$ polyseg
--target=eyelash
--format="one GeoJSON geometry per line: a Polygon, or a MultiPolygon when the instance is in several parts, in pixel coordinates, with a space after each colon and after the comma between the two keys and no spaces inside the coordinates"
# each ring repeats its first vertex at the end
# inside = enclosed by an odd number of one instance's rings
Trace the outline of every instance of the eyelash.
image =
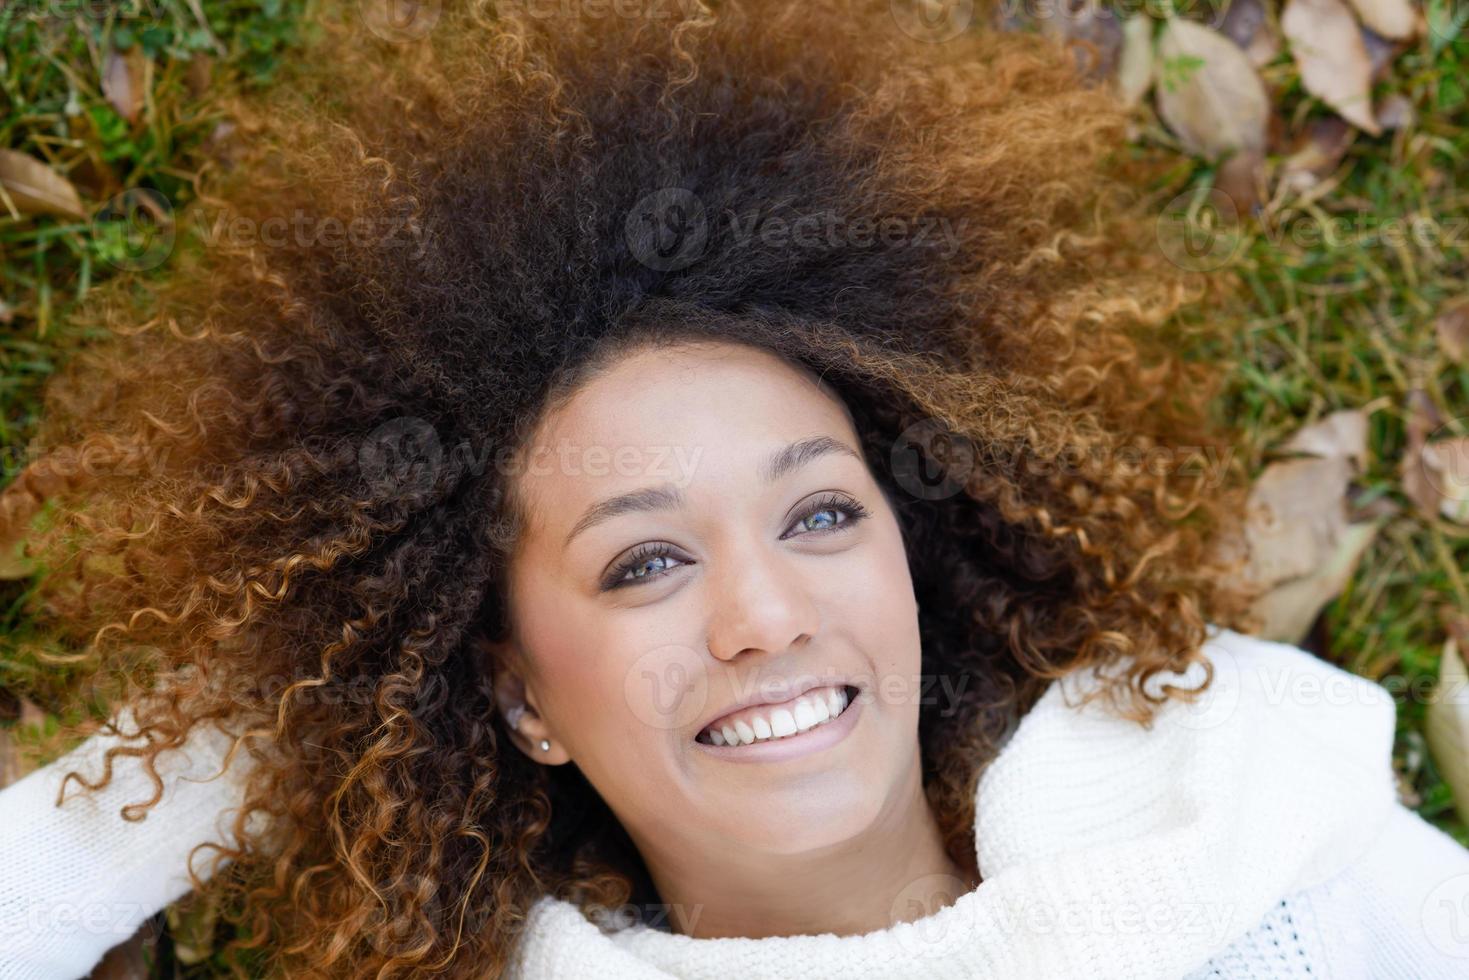
{"type": "MultiPolygon", "coordinates": [[[[826,528],[805,532],[811,534],[840,533],[853,527],[869,515],[869,511],[859,502],[852,498],[842,495],[830,494],[811,503],[794,518],[793,525],[798,525],[818,514],[828,511],[836,511],[846,515],[847,520],[841,520],[826,528]]],[[[668,571],[648,573],[637,579],[626,579],[627,574],[650,560],[662,557],[673,557],[672,550],[667,544],[658,543],[641,546],[615,567],[609,575],[605,590],[637,585],[662,576],[668,571]]]]}

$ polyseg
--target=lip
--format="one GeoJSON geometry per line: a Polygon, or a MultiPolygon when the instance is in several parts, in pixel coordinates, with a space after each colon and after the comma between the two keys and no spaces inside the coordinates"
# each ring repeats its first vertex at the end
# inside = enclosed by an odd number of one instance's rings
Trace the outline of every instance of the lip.
{"type": "Polygon", "coordinates": [[[785,761],[824,751],[843,741],[857,724],[864,706],[862,697],[851,698],[847,707],[836,719],[794,735],[738,746],[718,746],[695,741],[697,748],[722,761],[752,763],[785,761]]]}
{"type": "MultiPolygon", "coordinates": [[[[838,677],[808,677],[802,680],[792,682],[774,697],[764,697],[757,693],[732,705],[726,706],[702,720],[693,734],[696,741],[699,734],[715,722],[731,714],[754,707],[782,705],[794,700],[807,692],[824,687],[857,687],[859,695],[862,688],[853,681],[838,677]]],[[[767,689],[775,684],[773,680],[757,686],[763,689],[767,689]]]]}

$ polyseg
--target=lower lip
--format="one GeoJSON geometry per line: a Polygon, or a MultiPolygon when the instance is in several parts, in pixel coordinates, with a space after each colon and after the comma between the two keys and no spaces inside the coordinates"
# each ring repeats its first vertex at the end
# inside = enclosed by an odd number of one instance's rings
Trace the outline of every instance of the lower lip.
{"type": "Polygon", "coordinates": [[[718,746],[695,741],[698,748],[722,761],[759,763],[785,761],[823,751],[843,741],[855,726],[863,706],[859,695],[852,698],[848,706],[836,719],[795,735],[738,746],[718,746]]]}

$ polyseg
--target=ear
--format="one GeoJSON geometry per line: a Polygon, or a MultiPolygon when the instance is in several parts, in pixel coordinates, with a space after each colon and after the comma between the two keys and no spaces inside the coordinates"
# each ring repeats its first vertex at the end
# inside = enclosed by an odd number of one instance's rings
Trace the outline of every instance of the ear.
{"type": "Polygon", "coordinates": [[[509,641],[482,641],[480,645],[491,659],[494,669],[494,698],[502,726],[519,749],[536,763],[557,765],[567,762],[570,758],[548,722],[541,714],[534,680],[527,680],[520,651],[512,646],[509,641]],[[541,748],[543,740],[551,742],[548,750],[541,748]]]}

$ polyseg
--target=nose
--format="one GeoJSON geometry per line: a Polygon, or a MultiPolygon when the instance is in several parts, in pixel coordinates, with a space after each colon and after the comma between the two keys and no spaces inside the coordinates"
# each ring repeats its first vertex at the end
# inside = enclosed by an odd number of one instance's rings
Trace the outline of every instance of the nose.
{"type": "Polygon", "coordinates": [[[749,651],[780,653],[813,637],[820,627],[820,616],[813,589],[817,585],[804,575],[788,556],[758,541],[729,549],[711,560],[716,572],[710,578],[709,601],[712,607],[709,618],[708,645],[712,656],[727,661],[749,651]]]}

